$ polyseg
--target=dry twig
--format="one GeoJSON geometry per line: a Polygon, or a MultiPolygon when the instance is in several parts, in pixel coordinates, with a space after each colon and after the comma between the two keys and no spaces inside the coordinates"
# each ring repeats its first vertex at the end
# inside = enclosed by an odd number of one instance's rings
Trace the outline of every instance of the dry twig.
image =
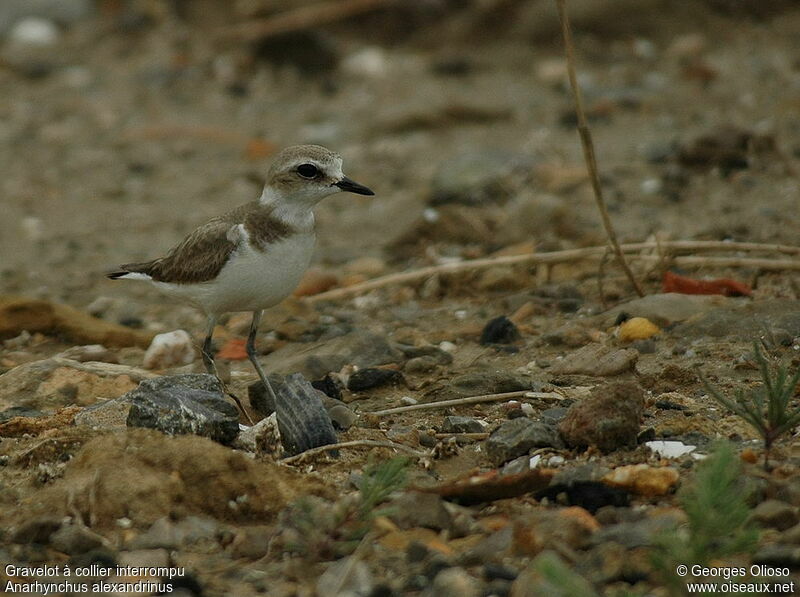
{"type": "Polygon", "coordinates": [[[565,6],[565,0],[555,0],[558,9],[566,51],[568,76],[573,93],[578,123],[577,127],[582,143],[584,155],[597,205],[600,212],[606,233],[619,263],[638,295],[642,297],[644,293],[629,266],[621,249],[605,204],[597,168],[593,142],[583,107],[582,95],[576,79],[574,49],[569,19],[565,6]]]}
{"type": "Polygon", "coordinates": [[[296,455],[281,459],[279,462],[283,464],[295,464],[315,455],[336,450],[340,448],[359,447],[382,447],[402,451],[410,454],[418,458],[424,458],[428,456],[424,453],[413,449],[405,445],[389,441],[371,440],[354,440],[350,441],[316,447],[296,455]]]}
{"type": "MultiPolygon", "coordinates": [[[[425,267],[411,271],[390,274],[347,287],[335,289],[305,298],[312,303],[342,299],[389,286],[416,282],[438,274],[455,274],[506,265],[556,264],[583,260],[602,259],[608,249],[607,245],[542,253],[485,258],[425,267]]],[[[785,245],[716,241],[684,241],[626,243],[620,246],[623,252],[630,253],[653,248],[661,249],[664,253],[660,256],[644,255],[630,255],[632,259],[650,261],[654,259],[665,259],[668,252],[694,251],[698,252],[721,250],[727,251],[780,253],[790,255],[800,255],[800,247],[785,245]]],[[[761,267],[771,271],[800,270],[800,262],[793,260],[757,259],[734,257],[710,257],[685,256],[671,258],[674,265],[685,266],[761,267]]]]}
{"type": "Polygon", "coordinates": [[[503,393],[476,396],[411,405],[370,412],[365,412],[365,414],[376,416],[383,416],[405,412],[420,410],[446,408],[452,406],[456,406],[501,401],[516,398],[556,398],[560,399],[561,395],[551,392],[516,391],[503,393]]]}

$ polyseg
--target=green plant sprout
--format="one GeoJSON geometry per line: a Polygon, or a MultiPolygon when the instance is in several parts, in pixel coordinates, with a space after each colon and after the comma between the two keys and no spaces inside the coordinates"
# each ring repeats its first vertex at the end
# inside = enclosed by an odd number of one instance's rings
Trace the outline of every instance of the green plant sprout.
{"type": "Polygon", "coordinates": [[[791,405],[797,385],[800,381],[800,368],[790,377],[786,367],[781,365],[772,370],[768,361],[759,347],[758,343],[754,341],[754,355],[759,368],[762,380],[762,386],[754,389],[738,390],[733,398],[729,398],[712,386],[701,373],[700,377],[706,389],[714,399],[755,428],[764,441],[764,467],[768,470],[770,453],[773,443],[800,423],[800,405],[791,405]]]}

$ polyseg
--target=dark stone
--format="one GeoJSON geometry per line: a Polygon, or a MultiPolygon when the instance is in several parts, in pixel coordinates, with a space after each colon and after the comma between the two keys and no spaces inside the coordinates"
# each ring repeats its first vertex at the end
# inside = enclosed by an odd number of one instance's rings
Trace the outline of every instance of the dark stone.
{"type": "Polygon", "coordinates": [[[480,340],[480,345],[497,344],[509,344],[519,340],[521,336],[515,324],[505,316],[500,316],[488,322],[482,332],[480,340]]]}
{"type": "Polygon", "coordinates": [[[324,445],[335,444],[337,440],[331,419],[323,404],[319,394],[301,374],[292,374],[286,378],[284,382],[277,387],[273,386],[277,399],[277,417],[283,445],[289,455],[297,454],[312,448],[324,445]]]}
{"type": "Polygon", "coordinates": [[[64,525],[51,535],[50,540],[50,546],[56,550],[71,555],[75,555],[84,553],[102,546],[102,541],[100,536],[81,526],[75,525],[64,525]]]}
{"type": "Polygon", "coordinates": [[[518,575],[518,572],[501,564],[497,564],[489,562],[484,565],[484,577],[488,580],[496,580],[496,579],[512,581],[516,579],[518,575]]]}
{"type": "Polygon", "coordinates": [[[637,437],[637,444],[642,444],[646,442],[656,440],[656,433],[654,427],[648,427],[640,432],[637,437]]]}
{"type": "Polygon", "coordinates": [[[519,456],[526,454],[533,448],[550,447],[561,448],[563,445],[555,429],[541,422],[537,422],[526,418],[520,418],[504,422],[485,442],[485,448],[487,455],[492,463],[497,466],[519,456]]]}
{"type": "Polygon", "coordinates": [[[470,417],[456,416],[445,416],[441,429],[445,433],[480,433],[484,431],[483,425],[475,419],[470,417]]]}
{"type": "Polygon", "coordinates": [[[752,561],[755,564],[777,567],[788,567],[794,569],[800,568],[800,547],[795,545],[775,544],[762,546],[753,556],[752,561]]]}
{"type": "Polygon", "coordinates": [[[0,412],[0,423],[3,423],[15,417],[40,417],[45,415],[40,411],[35,409],[22,406],[14,406],[0,412]]]}
{"type": "Polygon", "coordinates": [[[415,540],[410,542],[406,550],[406,557],[409,563],[423,562],[428,556],[430,550],[421,542],[415,540]]]}
{"type": "Polygon", "coordinates": [[[298,31],[284,33],[269,37],[256,45],[254,51],[256,58],[269,62],[277,66],[292,66],[305,73],[312,74],[324,74],[333,71],[337,66],[339,59],[339,52],[331,38],[317,31],[298,31]]]}
{"type": "Polygon", "coordinates": [[[329,374],[319,380],[312,381],[311,384],[314,388],[321,391],[328,396],[335,399],[340,400],[342,399],[342,394],[339,382],[329,374]]]}
{"type": "Polygon", "coordinates": [[[758,504],[751,514],[753,520],[763,527],[768,528],[774,528],[780,531],[786,530],[797,524],[800,520],[798,516],[797,508],[783,501],[773,499],[769,499],[758,504]]]}
{"type": "MultiPolygon", "coordinates": [[[[252,408],[261,416],[267,417],[275,411],[275,404],[273,399],[260,379],[248,385],[247,389],[249,401],[252,408]]],[[[276,387],[284,382],[283,376],[272,374],[267,376],[273,391],[277,392],[276,387]]]]}
{"type": "Polygon", "coordinates": [[[457,203],[471,206],[501,203],[513,196],[516,187],[521,186],[530,171],[532,160],[526,156],[495,150],[481,150],[462,153],[444,161],[433,177],[430,204],[435,206],[450,203],[457,203]]]}
{"type": "Polygon", "coordinates": [[[61,525],[61,519],[57,517],[40,517],[26,522],[11,533],[10,542],[21,544],[47,544],[51,535],[57,531],[61,525]]]}
{"type": "Polygon", "coordinates": [[[452,517],[444,505],[444,500],[438,494],[413,491],[408,491],[390,502],[389,508],[389,516],[400,528],[407,529],[422,527],[433,529],[438,531],[445,530],[451,530],[453,525],[452,517]]]}
{"type": "Polygon", "coordinates": [[[654,354],[656,351],[656,342],[651,338],[643,339],[632,342],[630,346],[641,354],[654,354]]]}
{"type": "Polygon", "coordinates": [[[403,380],[403,376],[399,371],[392,369],[368,368],[358,370],[351,375],[348,381],[348,389],[355,392],[369,389],[385,385],[401,383],[403,380]]]}
{"type": "Polygon", "coordinates": [[[626,507],[630,504],[630,494],[623,489],[611,487],[599,481],[577,481],[568,485],[559,484],[550,486],[536,494],[537,499],[547,498],[554,501],[561,494],[565,494],[567,505],[580,506],[593,514],[600,508],[605,506],[626,507]]]}
{"type": "Polygon", "coordinates": [[[184,374],[145,380],[134,390],[125,394],[125,398],[131,405],[127,420],[128,427],[144,427],[158,430],[171,434],[183,434],[190,433],[208,437],[222,443],[230,443],[239,433],[239,413],[235,405],[228,401],[224,395],[222,386],[215,376],[207,374],[184,374]]]}
{"type": "Polygon", "coordinates": [[[552,407],[541,412],[539,416],[542,422],[549,425],[556,425],[566,416],[568,409],[564,407],[552,407]]]}

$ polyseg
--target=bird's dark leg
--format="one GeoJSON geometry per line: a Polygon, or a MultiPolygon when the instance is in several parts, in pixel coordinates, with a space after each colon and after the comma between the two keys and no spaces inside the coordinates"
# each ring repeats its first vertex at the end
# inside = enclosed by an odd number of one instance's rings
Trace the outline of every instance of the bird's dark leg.
{"type": "Polygon", "coordinates": [[[216,316],[208,315],[208,322],[207,332],[201,351],[204,364],[207,372],[212,375],[218,377],[213,355],[212,340],[214,330],[217,320],[216,316]]]}
{"type": "Polygon", "coordinates": [[[255,341],[258,328],[261,318],[263,314],[263,310],[254,311],[249,334],[246,346],[246,352],[258,375],[275,404],[277,404],[276,396],[257,358],[257,354],[255,346],[255,341]]]}
{"type": "Polygon", "coordinates": [[[207,333],[201,349],[202,356],[205,367],[208,373],[214,376],[219,382],[225,393],[233,399],[239,409],[252,426],[253,422],[249,414],[244,408],[241,402],[237,396],[228,390],[225,384],[219,376],[214,360],[212,342],[213,332],[217,322],[217,317],[209,314],[207,333]]]}

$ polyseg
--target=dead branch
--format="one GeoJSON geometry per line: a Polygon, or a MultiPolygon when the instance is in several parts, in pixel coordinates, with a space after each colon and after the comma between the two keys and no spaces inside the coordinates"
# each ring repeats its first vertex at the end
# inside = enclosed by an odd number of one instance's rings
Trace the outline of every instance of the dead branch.
{"type": "Polygon", "coordinates": [[[389,441],[369,440],[354,440],[333,444],[324,445],[307,450],[299,454],[279,460],[280,464],[295,464],[315,455],[326,452],[333,451],[341,448],[360,447],[382,447],[402,451],[410,454],[418,458],[424,458],[428,455],[424,453],[399,443],[389,441]]]}
{"type": "Polygon", "coordinates": [[[629,266],[621,249],[603,197],[597,166],[593,142],[583,107],[583,103],[581,91],[578,85],[575,70],[574,48],[569,19],[565,6],[565,0],[555,0],[558,9],[566,51],[568,76],[573,93],[578,123],[577,127],[581,140],[585,159],[597,205],[600,212],[605,230],[618,262],[639,296],[645,296],[642,289],[629,266]]]}
{"type": "MultiPolygon", "coordinates": [[[[503,265],[540,264],[554,264],[585,260],[601,260],[608,249],[605,245],[543,253],[485,258],[425,267],[407,272],[390,274],[347,287],[333,289],[304,299],[312,303],[337,300],[393,285],[415,283],[436,274],[454,274],[481,270],[503,265]]],[[[800,247],[785,245],[716,241],[688,241],[684,240],[622,244],[619,248],[626,253],[634,253],[645,249],[660,248],[664,253],[658,256],[633,255],[629,258],[650,261],[654,259],[669,259],[667,252],[724,250],[728,251],[778,253],[796,255],[800,254],[800,247]]],[[[672,264],[686,266],[759,267],[772,271],[792,270],[797,269],[797,261],[774,259],[754,259],[734,257],[679,257],[671,257],[672,264]]]]}
{"type": "Polygon", "coordinates": [[[418,410],[448,408],[446,407],[500,401],[518,398],[554,398],[562,399],[561,395],[551,392],[516,391],[497,394],[492,394],[468,397],[399,407],[377,411],[369,412],[365,412],[365,414],[376,416],[383,416],[418,410]]]}

